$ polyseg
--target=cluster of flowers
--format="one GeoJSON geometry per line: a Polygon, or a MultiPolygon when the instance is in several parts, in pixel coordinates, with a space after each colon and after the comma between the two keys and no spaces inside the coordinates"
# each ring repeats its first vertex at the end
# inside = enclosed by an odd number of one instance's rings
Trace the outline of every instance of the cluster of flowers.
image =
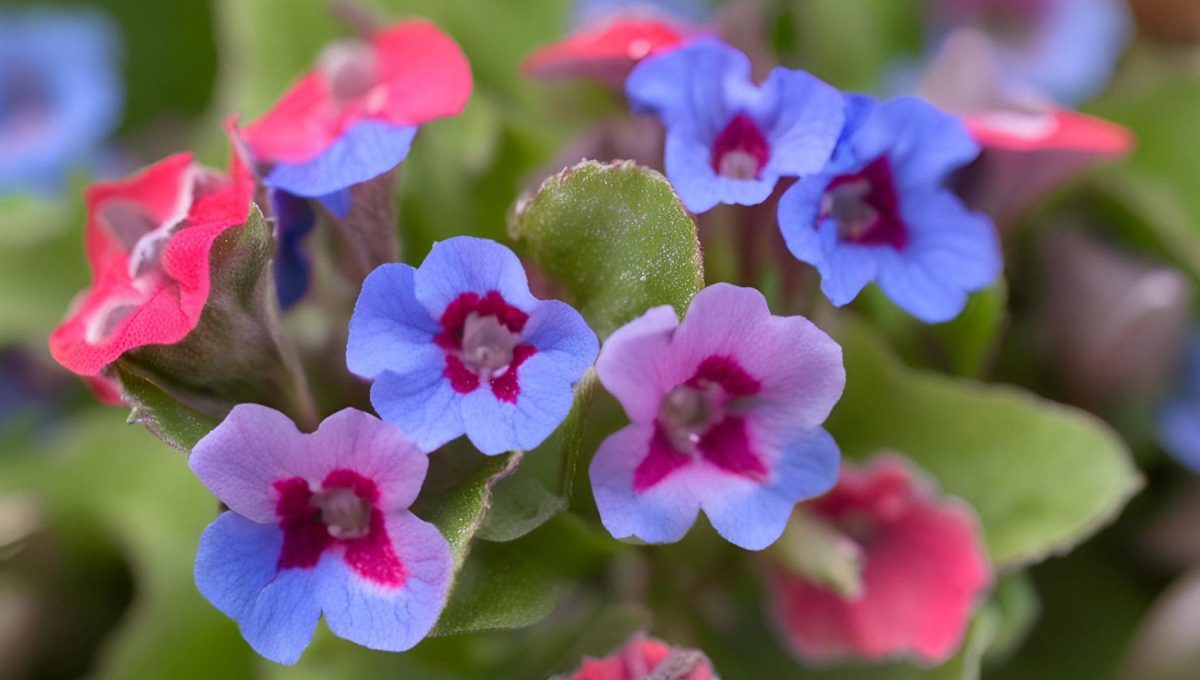
{"type": "MultiPolygon", "coordinates": [[[[445,603],[453,569],[451,547],[436,527],[409,512],[425,478],[428,455],[464,434],[484,456],[537,447],[557,429],[573,407],[575,386],[593,365],[602,386],[622,403],[631,424],[606,438],[590,463],[590,479],[601,521],[613,536],[663,544],[681,539],[703,511],[719,535],[743,549],[762,550],[790,533],[816,532],[845,557],[832,574],[805,568],[803,560],[773,560],[770,580],[778,623],[797,653],[808,660],[851,655],[874,659],[907,653],[935,662],[951,655],[990,576],[976,523],[962,503],[941,497],[904,458],[884,457],[862,467],[840,463],[838,446],[822,427],[846,384],[839,346],[803,316],[775,317],[758,291],[719,283],[700,291],[687,310],[654,307],[600,342],[581,315],[566,303],[534,298],[517,255],[496,242],[462,236],[436,244],[420,267],[385,263],[365,277],[351,320],[346,358],[349,371],[371,382],[370,401],[380,417],[348,408],[329,417],[310,434],[265,405],[239,404],[191,452],[190,466],[228,509],[202,535],[195,573],[200,592],[239,624],[247,641],[264,656],[286,664],[297,661],[322,615],[334,634],[374,649],[405,651],[429,634],[445,603]]],[[[958,316],[971,292],[990,286],[1002,269],[998,235],[990,219],[968,208],[947,185],[951,174],[978,158],[981,126],[912,96],[882,102],[864,95],[845,95],[806,72],[776,67],[760,86],[752,81],[750,59],[719,40],[647,20],[637,26],[611,25],[626,50],[583,60],[591,71],[612,72],[612,62],[625,62],[624,90],[634,109],[659,116],[666,128],[665,171],[686,206],[699,214],[719,204],[755,205],[777,196],[778,221],[790,251],[820,271],[823,292],[834,305],[848,304],[872,280],[901,307],[928,323],[958,316]]],[[[170,157],[130,179],[97,185],[88,191],[87,255],[94,281],[49,340],[54,358],[116,397],[109,366],[141,346],[176,344],[196,328],[210,295],[214,243],[248,220],[257,191],[275,219],[277,296],[287,306],[306,295],[308,267],[296,245],[322,212],[334,221],[352,213],[358,187],[392,171],[406,156],[419,124],[462,111],[473,86],[469,65],[455,42],[426,21],[406,21],[331,47],[269,113],[243,128],[229,126],[235,152],[229,174],[200,167],[187,154],[170,157]]],[[[614,660],[588,663],[576,677],[634,677],[673,659],[688,679],[712,677],[706,659],[637,640],[614,660]],[[628,673],[603,675],[604,663],[628,673]]],[[[555,73],[595,37],[574,37],[531,63],[555,73]]]]}

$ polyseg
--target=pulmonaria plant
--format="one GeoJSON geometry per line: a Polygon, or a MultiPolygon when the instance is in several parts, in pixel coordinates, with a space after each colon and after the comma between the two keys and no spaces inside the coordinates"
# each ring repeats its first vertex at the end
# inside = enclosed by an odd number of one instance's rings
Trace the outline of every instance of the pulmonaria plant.
{"type": "Polygon", "coordinates": [[[795,503],[826,491],[836,482],[839,451],[830,435],[821,426],[844,389],[845,375],[838,345],[804,317],[775,317],[758,291],[719,283],[698,293],[681,324],[671,307],[656,307],[612,334],[601,352],[596,368],[602,385],[621,402],[632,423],[603,441],[590,466],[590,478],[603,525],[617,538],[635,537],[653,544],[681,540],[702,509],[718,533],[737,546],[753,550],[763,549],[779,538],[795,503]]]}
{"type": "Polygon", "coordinates": [[[429,459],[397,429],[368,414],[348,408],[326,419],[313,434],[301,434],[286,416],[263,406],[245,404],[235,407],[226,420],[197,444],[189,460],[192,470],[228,509],[203,532],[195,566],[196,587],[216,608],[237,621],[247,642],[263,656],[283,664],[295,663],[308,644],[322,615],[334,635],[374,649],[403,652],[427,636],[445,604],[452,568],[451,548],[436,527],[416,517],[408,509],[419,494],[429,459]]]}
{"type": "Polygon", "coordinates": [[[586,659],[579,669],[569,676],[560,676],[551,680],[717,680],[710,662],[702,652],[690,649],[674,648],[662,641],[638,635],[607,657],[600,659],[586,659]]]}
{"type": "Polygon", "coordinates": [[[178,154],[162,161],[127,179],[93,185],[87,192],[88,220],[85,237],[87,256],[92,275],[92,286],[74,303],[65,320],[50,336],[50,352],[59,363],[79,375],[94,376],[125,352],[145,345],[172,344],[184,339],[198,324],[210,292],[210,268],[214,242],[229,229],[243,225],[248,217],[253,184],[247,171],[235,158],[231,177],[196,164],[190,154],[178,154]]]}
{"type": "Polygon", "coordinates": [[[935,32],[944,35],[955,28],[970,27],[985,32],[996,42],[1000,71],[1008,82],[1023,89],[1032,88],[1067,106],[1077,105],[1102,91],[1132,35],[1132,21],[1128,7],[1123,0],[938,0],[932,13],[935,32]]]}
{"type": "Polygon", "coordinates": [[[487,455],[534,448],[545,440],[567,416],[573,403],[575,384],[596,358],[599,341],[580,315],[566,303],[537,299],[530,293],[524,269],[513,251],[493,241],[461,236],[436,244],[418,269],[400,263],[383,265],[366,278],[351,320],[347,356],[350,371],[372,380],[371,401],[383,418],[401,427],[423,450],[430,451],[465,433],[475,447],[487,455]]]}
{"type": "Polygon", "coordinates": [[[819,663],[847,659],[879,660],[908,655],[927,665],[943,662],[952,655],[962,641],[973,609],[990,583],[990,572],[974,513],[960,501],[940,497],[905,458],[882,456],[864,466],[845,464],[838,485],[826,495],[798,507],[795,522],[817,523],[835,535],[851,556],[853,573],[840,588],[778,563],[772,566],[769,581],[770,605],[781,634],[802,660],[819,663]]]}
{"type": "Polygon", "coordinates": [[[120,47],[117,29],[107,17],[97,12],[18,8],[0,8],[0,195],[18,191],[33,191],[46,194],[58,193],[72,168],[94,162],[103,141],[119,125],[123,102],[119,62],[120,47]]]}
{"type": "Polygon", "coordinates": [[[775,67],[761,86],[750,81],[751,63],[743,53],[717,40],[705,38],[641,61],[626,80],[626,94],[635,111],[655,113],[666,127],[665,168],[668,177],[687,209],[700,214],[719,204],[755,205],[768,199],[781,177],[802,177],[821,170],[830,157],[844,122],[843,96],[831,86],[803,71],[775,67]]]}
{"type": "Polygon", "coordinates": [[[1002,263],[998,237],[990,219],[967,209],[944,184],[950,173],[975,159],[980,150],[960,121],[917,98],[906,97],[881,103],[860,94],[848,97],[848,123],[830,163],[821,173],[799,180],[779,199],[778,220],[789,249],[797,258],[818,268],[823,293],[837,307],[851,302],[870,281],[877,281],[884,294],[922,322],[935,323],[951,320],[963,310],[969,293],[989,286],[1000,274],[1002,263]]]}
{"type": "Polygon", "coordinates": [[[419,124],[461,112],[472,90],[472,77],[467,60],[455,42],[429,22],[411,19],[383,28],[366,38],[331,44],[318,60],[318,68],[303,77],[269,112],[240,131],[253,160],[263,171],[263,182],[267,187],[304,197],[319,198],[334,215],[346,216],[350,206],[349,188],[383,174],[399,165],[406,156],[419,124]]]}

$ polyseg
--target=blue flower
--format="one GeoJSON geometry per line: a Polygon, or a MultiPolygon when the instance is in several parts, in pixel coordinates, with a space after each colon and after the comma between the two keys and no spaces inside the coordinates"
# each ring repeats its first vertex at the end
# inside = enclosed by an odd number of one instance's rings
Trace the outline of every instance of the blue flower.
{"type": "Polygon", "coordinates": [[[750,80],[751,66],[747,56],[716,39],[700,39],[686,46],[644,59],[626,80],[626,93],[634,109],[655,113],[667,127],[664,169],[687,209],[700,214],[720,203],[754,205],[768,199],[780,177],[800,177],[820,170],[827,163],[844,123],[844,103],[839,91],[806,72],[776,67],[760,87],[750,80]]]}
{"type": "Polygon", "coordinates": [[[282,309],[288,309],[300,301],[309,289],[312,265],[305,247],[308,235],[314,230],[317,214],[308,200],[281,190],[268,190],[271,209],[276,221],[275,234],[278,247],[273,265],[273,272],[279,303],[282,309]]]}
{"type": "Polygon", "coordinates": [[[428,452],[465,433],[475,447],[489,456],[513,449],[530,450],[544,441],[566,417],[572,405],[575,384],[596,358],[599,341],[580,315],[565,302],[536,300],[530,293],[522,264],[509,249],[491,240],[458,237],[436,244],[418,269],[402,264],[383,264],[366,278],[351,320],[347,356],[350,371],[374,381],[370,400],[383,418],[399,427],[428,452]]]}
{"type": "Polygon", "coordinates": [[[1166,451],[1179,462],[1194,471],[1200,472],[1200,332],[1193,337],[1183,359],[1178,381],[1173,393],[1160,407],[1157,419],[1158,438],[1166,451]]]}
{"type": "Polygon", "coordinates": [[[1073,107],[1099,93],[1106,85],[1120,56],[1133,35],[1133,22],[1124,0],[943,0],[937,18],[942,35],[955,27],[968,26],[984,31],[995,41],[999,70],[1014,85],[1020,88],[1031,88],[1051,97],[1064,106],[1073,107]]]}
{"type": "Polygon", "coordinates": [[[61,190],[69,171],[92,160],[101,144],[120,122],[123,105],[123,90],[118,68],[119,42],[116,26],[101,13],[82,11],[67,12],[42,9],[20,11],[0,10],[0,194],[25,190],[52,195],[61,190]]]}
{"type": "Polygon", "coordinates": [[[823,292],[835,306],[846,305],[873,279],[897,305],[928,324],[947,321],[960,314],[969,293],[990,285],[999,275],[1002,265],[998,239],[990,219],[969,210],[943,184],[948,174],[972,161],[980,151],[961,123],[920,99],[908,97],[880,103],[864,96],[849,96],[850,122],[828,167],[818,175],[802,179],[782,195],[777,217],[789,249],[797,258],[818,268],[823,292]]]}
{"type": "Polygon", "coordinates": [[[451,548],[437,527],[413,515],[409,509],[422,488],[429,460],[401,431],[368,414],[348,408],[328,417],[312,434],[304,434],[283,414],[257,404],[241,404],[195,446],[188,463],[199,479],[228,508],[202,534],[194,568],[196,587],[217,609],[237,621],[243,637],[260,654],[278,663],[294,664],[308,644],[321,617],[334,635],[373,649],[404,652],[428,635],[445,604],[453,570],[451,548]]]}

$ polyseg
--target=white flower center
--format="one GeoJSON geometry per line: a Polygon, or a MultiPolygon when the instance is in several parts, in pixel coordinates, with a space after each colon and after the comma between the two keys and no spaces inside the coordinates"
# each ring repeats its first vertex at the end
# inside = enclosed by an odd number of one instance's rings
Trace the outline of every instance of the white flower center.
{"type": "Polygon", "coordinates": [[[759,160],[752,154],[746,151],[735,149],[722,154],[718,171],[721,176],[733,179],[746,180],[757,178],[759,171],[759,160]]]}
{"type": "Polygon", "coordinates": [[[322,523],[326,526],[328,533],[335,538],[345,540],[358,539],[368,534],[372,508],[368,502],[348,488],[334,488],[321,491],[313,495],[311,503],[320,510],[322,523]]]}
{"type": "Polygon", "coordinates": [[[520,337],[504,325],[493,315],[482,316],[471,311],[466,318],[464,325],[461,354],[463,363],[482,377],[488,379],[502,375],[507,371],[513,359],[514,349],[519,343],[520,337]]]}
{"type": "Polygon", "coordinates": [[[706,383],[700,387],[681,385],[674,388],[666,395],[660,407],[658,421],[665,431],[674,448],[680,452],[696,455],[699,442],[710,427],[722,420],[725,416],[721,388],[713,383],[706,383]]]}

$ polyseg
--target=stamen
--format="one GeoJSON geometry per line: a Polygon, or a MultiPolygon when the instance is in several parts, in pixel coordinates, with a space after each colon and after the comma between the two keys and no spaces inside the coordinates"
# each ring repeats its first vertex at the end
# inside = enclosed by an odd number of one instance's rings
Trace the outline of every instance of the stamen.
{"type": "Polygon", "coordinates": [[[721,404],[722,394],[720,387],[712,383],[707,383],[700,387],[681,385],[671,390],[666,396],[660,408],[659,419],[673,446],[680,452],[696,455],[696,447],[707,430],[724,417],[724,409],[721,404]]]}
{"type": "Polygon", "coordinates": [[[370,504],[351,489],[339,487],[325,490],[314,494],[311,503],[321,511],[321,520],[330,535],[337,539],[348,540],[360,538],[368,534],[372,509],[370,504]]]}
{"type": "Polygon", "coordinates": [[[513,359],[514,348],[519,344],[520,337],[510,330],[493,315],[482,316],[474,311],[467,315],[463,328],[463,334],[461,356],[463,363],[482,377],[488,379],[502,375],[506,372],[513,359]]]}

